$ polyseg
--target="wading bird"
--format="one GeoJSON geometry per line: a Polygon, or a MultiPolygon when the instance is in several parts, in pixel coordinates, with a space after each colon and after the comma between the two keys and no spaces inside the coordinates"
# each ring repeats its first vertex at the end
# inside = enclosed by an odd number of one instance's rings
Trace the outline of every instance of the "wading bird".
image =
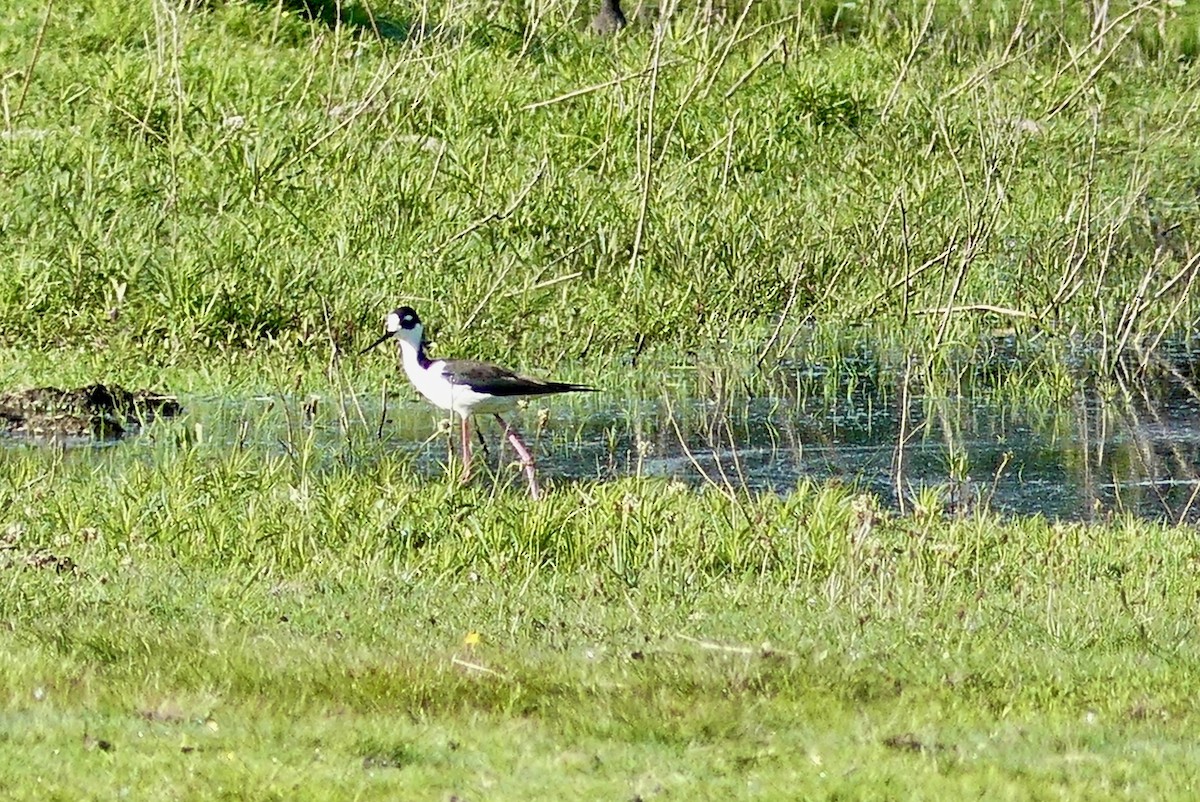
{"type": "Polygon", "coordinates": [[[601,35],[611,35],[625,28],[627,24],[626,18],[620,6],[619,0],[601,0],[600,10],[591,22],[591,30],[595,33],[601,35]]]}
{"type": "Polygon", "coordinates": [[[520,398],[561,393],[595,391],[592,387],[577,384],[543,381],[522,376],[490,363],[467,360],[430,359],[425,352],[423,325],[413,308],[405,306],[396,309],[386,316],[384,334],[360,353],[366,353],[391,338],[396,339],[405,373],[418,392],[436,407],[453,412],[461,419],[462,481],[469,479],[472,458],[468,420],[473,415],[491,413],[496,417],[517,453],[528,480],[531,496],[539,499],[540,492],[536,478],[533,457],[515,429],[499,414],[512,408],[520,398]]]}

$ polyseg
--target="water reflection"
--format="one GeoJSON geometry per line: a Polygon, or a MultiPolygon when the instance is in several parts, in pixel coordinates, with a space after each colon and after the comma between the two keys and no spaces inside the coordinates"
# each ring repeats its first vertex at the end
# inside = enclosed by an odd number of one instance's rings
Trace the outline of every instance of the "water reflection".
{"type": "MultiPolygon", "coordinates": [[[[727,488],[786,493],[804,478],[841,481],[874,493],[893,508],[908,509],[932,488],[948,512],[966,512],[981,505],[1002,513],[1091,521],[1126,513],[1153,519],[1194,521],[1200,518],[1200,403],[1189,374],[1175,369],[1104,387],[1080,386],[1065,404],[1023,403],[1007,395],[977,387],[952,394],[928,392],[918,381],[857,376],[832,391],[820,376],[783,375],[774,391],[755,398],[723,385],[681,401],[670,386],[657,398],[611,401],[574,416],[553,409],[543,429],[531,431],[544,475],[571,481],[592,481],[639,474],[727,488]]],[[[425,406],[413,401],[392,408],[383,436],[389,447],[410,450],[424,470],[441,471],[448,456],[448,438],[437,438],[434,419],[425,406]]],[[[539,415],[532,408],[518,416],[528,431],[539,415]]],[[[485,428],[494,449],[498,432],[485,428]]]]}
{"type": "Polygon", "coordinates": [[[945,509],[965,513],[979,504],[1005,514],[1038,514],[1067,520],[1095,520],[1126,513],[1153,519],[1191,522],[1200,518],[1200,401],[1190,364],[1164,363],[1164,369],[1119,376],[1106,386],[1081,385],[1064,404],[1026,403],[981,387],[951,395],[929,393],[911,379],[857,381],[836,394],[804,392],[803,382],[785,383],[794,390],[736,404],[705,403],[664,413],[648,429],[653,435],[640,469],[650,474],[786,493],[801,477],[847,481],[874,493],[895,508],[910,508],[923,491],[935,488],[945,509]]]}
{"type": "MultiPolygon", "coordinates": [[[[1089,521],[1124,512],[1151,518],[1195,521],[1200,475],[1200,437],[1195,400],[1157,408],[1148,416],[1132,406],[1081,392],[1056,415],[998,407],[986,399],[910,397],[908,406],[847,403],[834,411],[809,402],[790,410],[766,400],[750,402],[744,419],[726,427],[685,425],[682,442],[662,420],[641,464],[643,473],[784,492],[803,477],[847,481],[877,494],[893,508],[910,508],[924,488],[938,488],[947,510],[965,512],[981,504],[1000,512],[1089,521]]],[[[576,449],[575,466],[588,448],[586,443],[576,449]]],[[[559,471],[572,471],[571,460],[557,465],[559,471]]],[[[628,454],[639,446],[633,441],[622,444],[628,454]]],[[[611,473],[629,472],[629,460],[611,473]]]]}
{"type": "MultiPolygon", "coordinates": [[[[847,371],[836,382],[813,365],[783,365],[766,391],[753,396],[722,373],[665,384],[637,399],[615,399],[605,393],[543,411],[536,405],[515,415],[539,459],[542,476],[559,482],[600,481],[631,475],[666,477],[697,485],[785,494],[806,478],[847,483],[878,495],[888,505],[903,510],[934,497],[952,515],[982,506],[1002,513],[1094,521],[1121,513],[1172,521],[1200,520],[1200,403],[1193,361],[1176,361],[1120,376],[1104,386],[1081,383],[1065,403],[1029,402],[981,381],[958,384],[954,392],[936,392],[905,370],[886,380],[877,370],[847,371]]],[[[314,470],[333,465],[352,468],[382,459],[406,459],[430,478],[441,476],[449,457],[451,434],[440,430],[438,416],[405,389],[384,404],[378,396],[352,395],[318,398],[184,399],[184,420],[152,428],[142,443],[169,436],[218,448],[258,449],[306,456],[304,464],[314,470]]],[[[499,431],[485,421],[490,465],[511,463],[511,451],[498,457],[499,431]]],[[[516,471],[499,470],[499,481],[517,481],[516,471]]]]}

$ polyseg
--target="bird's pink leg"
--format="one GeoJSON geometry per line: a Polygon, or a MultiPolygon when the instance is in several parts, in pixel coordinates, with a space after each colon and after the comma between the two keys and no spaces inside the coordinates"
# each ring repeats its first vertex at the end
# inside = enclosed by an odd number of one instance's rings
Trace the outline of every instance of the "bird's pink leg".
{"type": "Polygon", "coordinates": [[[515,429],[499,414],[495,414],[496,418],[504,428],[505,433],[518,455],[528,480],[531,496],[535,500],[540,499],[540,490],[536,479],[534,461],[532,456],[515,429]]]}
{"type": "Polygon", "coordinates": [[[466,483],[469,479],[471,474],[472,450],[470,439],[468,417],[461,417],[461,436],[462,468],[460,478],[460,482],[466,483]]]}

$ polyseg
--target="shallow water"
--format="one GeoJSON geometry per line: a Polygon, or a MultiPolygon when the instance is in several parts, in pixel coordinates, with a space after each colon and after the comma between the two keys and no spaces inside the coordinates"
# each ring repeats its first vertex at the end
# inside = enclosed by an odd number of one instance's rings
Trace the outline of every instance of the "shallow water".
{"type": "MultiPolygon", "coordinates": [[[[709,397],[678,400],[668,385],[660,398],[613,399],[603,394],[548,405],[539,428],[540,403],[511,415],[538,456],[540,474],[557,482],[600,481],[630,475],[666,477],[692,484],[785,493],[805,479],[840,481],[877,495],[892,508],[911,509],[921,495],[932,492],[946,510],[963,513],[981,505],[1005,514],[1038,514],[1066,520],[1098,520],[1118,513],[1178,522],[1200,520],[1200,405],[1188,371],[1101,391],[1081,387],[1067,402],[1054,407],[1017,403],[981,389],[949,396],[904,389],[898,381],[855,380],[818,393],[797,370],[780,372],[777,391],[760,398],[717,391],[709,397]]],[[[444,474],[452,439],[437,413],[404,390],[384,408],[378,396],[307,399],[265,397],[236,400],[184,398],[185,413],[179,421],[154,424],[150,438],[169,432],[219,448],[240,447],[296,453],[310,444],[320,464],[356,465],[380,459],[410,458],[418,471],[434,478],[444,474]]],[[[503,460],[502,480],[520,484],[510,449],[500,450],[500,427],[486,419],[482,427],[489,452],[477,452],[493,468],[503,460]]],[[[120,446],[138,448],[138,437],[120,446]]]]}
{"type": "MultiPolygon", "coordinates": [[[[1026,409],[988,397],[936,397],[913,392],[903,406],[897,395],[869,388],[834,399],[809,397],[674,401],[666,398],[616,402],[598,396],[573,407],[554,403],[540,430],[537,404],[512,415],[537,453],[540,473],[557,481],[596,481],[637,474],[783,494],[805,479],[841,481],[877,494],[888,506],[910,508],[923,488],[935,488],[947,509],[964,512],[981,504],[1003,513],[1091,521],[1122,512],[1155,519],[1192,521],[1200,517],[1200,400],[1169,386],[1111,400],[1082,390],[1060,409],[1026,409]]],[[[449,458],[451,434],[439,431],[439,417],[420,401],[405,397],[391,401],[381,428],[379,399],[319,403],[307,421],[301,405],[264,398],[239,405],[197,406],[189,417],[207,426],[206,437],[283,448],[309,438],[323,456],[340,461],[377,458],[380,453],[414,459],[418,469],[431,477],[441,475],[449,458]]],[[[490,451],[479,455],[492,466],[513,461],[512,450],[500,450],[500,427],[486,419],[481,426],[490,451]]],[[[519,483],[515,471],[504,475],[519,483]]]]}
{"type": "Polygon", "coordinates": [[[618,430],[611,452],[603,441],[615,424],[586,426],[581,441],[552,455],[555,473],[578,478],[635,473],[672,477],[688,482],[786,492],[804,478],[841,481],[877,494],[888,506],[910,508],[923,488],[935,488],[946,509],[965,512],[980,504],[1002,513],[1091,521],[1122,512],[1153,519],[1195,521],[1200,515],[1200,404],[1193,398],[1177,399],[1149,410],[1127,402],[1106,401],[1080,393],[1066,409],[1026,411],[986,399],[910,397],[907,419],[897,401],[888,406],[877,399],[851,399],[836,406],[810,401],[787,407],[767,399],[751,401],[719,423],[711,423],[712,411],[702,404],[672,410],[677,423],[661,405],[642,418],[640,435],[618,430]]]}

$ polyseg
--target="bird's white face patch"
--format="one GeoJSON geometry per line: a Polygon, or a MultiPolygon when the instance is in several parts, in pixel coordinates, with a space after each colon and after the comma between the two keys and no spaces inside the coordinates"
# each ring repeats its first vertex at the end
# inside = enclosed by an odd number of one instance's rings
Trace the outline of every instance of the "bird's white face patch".
{"type": "Polygon", "coordinates": [[[394,333],[400,330],[401,326],[400,316],[394,312],[388,314],[385,320],[385,331],[389,333],[394,333]]]}

